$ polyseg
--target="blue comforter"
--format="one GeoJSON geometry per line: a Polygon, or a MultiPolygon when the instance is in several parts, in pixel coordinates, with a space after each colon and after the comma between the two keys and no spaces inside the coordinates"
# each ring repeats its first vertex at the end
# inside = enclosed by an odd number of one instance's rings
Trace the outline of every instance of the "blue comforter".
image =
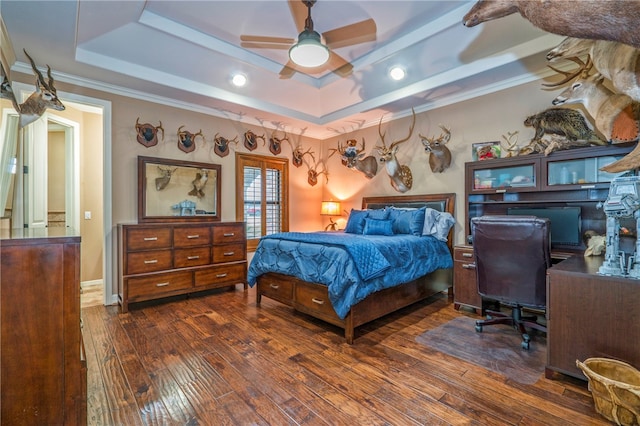
{"type": "Polygon", "coordinates": [[[345,318],[350,308],[373,292],[411,281],[438,269],[453,267],[453,261],[446,243],[430,236],[397,235],[387,236],[315,232],[317,233],[283,233],[262,237],[248,269],[248,281],[250,286],[255,285],[258,276],[270,272],[276,272],[296,277],[305,281],[327,285],[330,300],[339,318],[345,318]]]}

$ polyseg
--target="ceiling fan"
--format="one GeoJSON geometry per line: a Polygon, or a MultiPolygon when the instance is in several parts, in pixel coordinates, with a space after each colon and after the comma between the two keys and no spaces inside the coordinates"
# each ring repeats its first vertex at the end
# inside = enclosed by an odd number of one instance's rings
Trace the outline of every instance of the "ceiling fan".
{"type": "Polygon", "coordinates": [[[310,10],[317,0],[288,0],[290,10],[299,33],[298,39],[278,37],[247,35],[241,35],[241,46],[248,48],[289,49],[289,60],[280,72],[280,78],[289,78],[296,72],[311,73],[327,69],[343,77],[348,76],[352,71],[353,65],[336,53],[333,49],[357,44],[375,40],[377,27],[373,19],[369,19],[321,33],[315,32],[310,10]],[[303,59],[298,59],[300,51],[303,59]]]}

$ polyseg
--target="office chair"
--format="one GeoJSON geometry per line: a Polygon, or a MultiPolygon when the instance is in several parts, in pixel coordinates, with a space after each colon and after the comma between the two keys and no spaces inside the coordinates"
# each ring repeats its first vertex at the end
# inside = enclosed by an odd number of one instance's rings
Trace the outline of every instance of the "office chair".
{"type": "Polygon", "coordinates": [[[484,326],[496,324],[509,324],[518,329],[522,335],[521,348],[528,350],[530,338],[524,326],[546,332],[546,326],[539,324],[535,315],[523,315],[522,308],[526,307],[541,310],[546,309],[546,270],[551,266],[550,247],[550,220],[533,216],[507,216],[498,215],[471,218],[471,226],[476,267],[476,276],[478,292],[484,298],[491,299],[512,308],[510,314],[487,309],[487,319],[476,321],[475,331],[480,332],[484,326]]]}

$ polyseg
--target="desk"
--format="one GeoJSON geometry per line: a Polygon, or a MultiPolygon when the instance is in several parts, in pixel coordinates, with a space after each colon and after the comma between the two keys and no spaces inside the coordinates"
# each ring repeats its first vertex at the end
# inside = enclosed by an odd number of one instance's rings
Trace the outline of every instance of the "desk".
{"type": "Polygon", "coordinates": [[[640,280],[597,275],[597,271],[603,261],[603,257],[591,257],[575,256],[554,265],[548,270],[547,283],[547,363],[544,375],[550,379],[555,371],[585,380],[587,379],[575,365],[576,360],[582,361],[591,357],[601,357],[619,359],[640,369],[640,280]]]}

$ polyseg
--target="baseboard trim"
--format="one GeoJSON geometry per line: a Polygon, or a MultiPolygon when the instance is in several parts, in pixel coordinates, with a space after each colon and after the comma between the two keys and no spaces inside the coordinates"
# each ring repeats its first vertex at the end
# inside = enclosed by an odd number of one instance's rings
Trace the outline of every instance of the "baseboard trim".
{"type": "Polygon", "coordinates": [[[97,280],[82,281],[81,284],[81,288],[84,288],[94,286],[103,286],[103,280],[101,279],[99,279],[97,280]]]}

